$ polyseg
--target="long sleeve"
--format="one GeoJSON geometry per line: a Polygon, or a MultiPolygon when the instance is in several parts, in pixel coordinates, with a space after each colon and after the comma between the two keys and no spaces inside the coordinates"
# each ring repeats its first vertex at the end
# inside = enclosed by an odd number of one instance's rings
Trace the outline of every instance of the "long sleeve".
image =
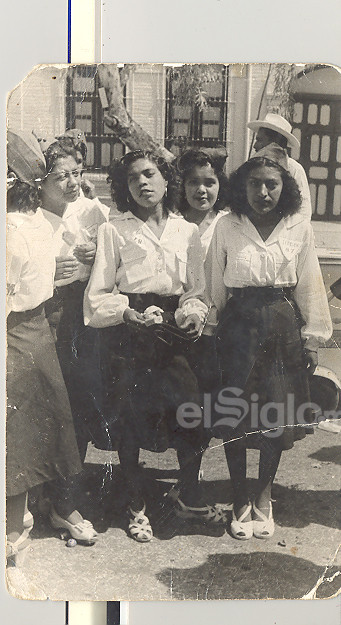
{"type": "Polygon", "coordinates": [[[294,290],[294,298],[299,308],[305,324],[301,331],[302,338],[305,343],[305,347],[313,349],[317,349],[318,345],[331,337],[333,328],[325,289],[321,272],[317,256],[314,245],[313,229],[309,223],[309,230],[305,239],[304,245],[300,253],[297,266],[297,284],[294,290]]]}
{"type": "Polygon", "coordinates": [[[20,279],[22,268],[22,257],[18,254],[14,254],[9,248],[7,255],[7,278],[6,280],[7,284],[6,307],[6,317],[15,308],[14,304],[16,292],[17,294],[20,290],[20,279]]]}
{"type": "Polygon", "coordinates": [[[98,229],[97,251],[89,282],[86,289],[84,297],[84,324],[99,328],[117,325],[123,322],[123,315],[124,311],[129,305],[128,297],[119,293],[116,283],[117,271],[120,260],[118,241],[119,236],[114,226],[108,224],[104,224],[98,229]]]}
{"type": "Polygon", "coordinates": [[[212,239],[205,262],[206,288],[211,301],[211,308],[207,324],[205,330],[205,334],[212,334],[215,330],[218,324],[220,314],[226,305],[228,294],[227,288],[224,282],[224,274],[226,266],[227,251],[223,232],[223,228],[216,227],[212,239]]]}
{"type": "Polygon", "coordinates": [[[179,303],[179,307],[184,316],[195,312],[203,321],[207,311],[207,304],[206,306],[207,296],[205,293],[205,284],[204,261],[203,251],[198,230],[196,228],[191,236],[187,253],[186,282],[184,286],[185,293],[180,296],[179,303]]]}

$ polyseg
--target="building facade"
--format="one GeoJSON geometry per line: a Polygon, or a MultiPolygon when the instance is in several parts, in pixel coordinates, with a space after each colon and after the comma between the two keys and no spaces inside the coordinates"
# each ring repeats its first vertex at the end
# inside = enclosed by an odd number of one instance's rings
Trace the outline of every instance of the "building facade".
{"type": "MultiPolygon", "coordinates": [[[[228,152],[227,173],[231,172],[250,156],[253,136],[246,126],[249,120],[264,117],[272,100],[274,87],[269,64],[239,64],[215,66],[219,75],[219,80],[205,84],[206,106],[179,106],[174,96],[174,67],[157,64],[147,64],[134,67],[124,90],[124,96],[127,109],[133,118],[157,141],[177,154],[184,145],[210,146],[225,145],[228,152]]],[[[341,72],[332,66],[313,66],[310,72],[299,66],[295,66],[296,76],[293,87],[295,102],[293,122],[294,133],[301,142],[300,151],[291,155],[304,165],[310,185],[313,209],[313,222],[318,250],[321,262],[336,265],[341,266],[341,72]]],[[[86,133],[88,146],[87,167],[94,172],[104,173],[112,158],[120,157],[124,152],[124,147],[103,121],[103,113],[98,91],[99,82],[95,64],[73,66],[58,65],[54,66],[37,66],[10,95],[8,103],[8,127],[32,130],[40,137],[60,135],[67,128],[78,127],[86,133]]]]}

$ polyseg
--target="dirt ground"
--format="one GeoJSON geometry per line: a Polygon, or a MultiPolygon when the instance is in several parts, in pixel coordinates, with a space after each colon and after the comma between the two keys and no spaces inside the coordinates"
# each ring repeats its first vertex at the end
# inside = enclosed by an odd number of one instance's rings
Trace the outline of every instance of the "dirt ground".
{"type": "MultiPolygon", "coordinates": [[[[306,596],[324,598],[338,594],[341,584],[340,491],[341,435],[316,429],[314,434],[295,444],[293,449],[283,453],[273,490],[276,531],[269,541],[253,539],[245,542],[235,540],[229,533],[232,496],[224,452],[220,441],[214,439],[204,457],[202,488],[207,503],[217,503],[228,512],[227,528],[218,528],[176,519],[167,495],[178,476],[176,455],[172,449],[162,455],[141,451],[141,470],[147,493],[147,506],[154,532],[154,541],[141,545],[128,536],[122,483],[117,454],[97,450],[90,446],[87,456],[83,490],[86,494],[82,511],[94,524],[100,536],[95,546],[68,548],[44,518],[34,510],[36,521],[32,534],[32,545],[24,565],[25,574],[44,590],[49,598],[55,600],[193,600],[289,598],[296,599],[306,596]]],[[[331,367],[341,380],[341,360],[339,348],[320,350],[319,363],[331,367]]],[[[341,338],[340,303],[334,300],[333,315],[336,341],[341,338]]],[[[111,206],[108,188],[104,180],[95,180],[101,200],[111,206]]],[[[250,483],[256,478],[258,453],[250,450],[250,483]]]]}
{"type": "MultiPolygon", "coordinates": [[[[341,584],[341,554],[338,550],[340,542],[340,435],[316,429],[315,433],[298,442],[292,450],[283,453],[273,490],[276,533],[269,541],[253,539],[245,542],[235,540],[229,533],[229,522],[225,529],[176,519],[166,495],[177,478],[177,463],[174,451],[158,454],[141,451],[141,470],[148,494],[147,505],[155,536],[149,544],[139,544],[127,536],[122,483],[116,453],[99,451],[92,447],[88,450],[84,488],[86,495],[84,512],[93,522],[100,536],[95,546],[68,548],[42,517],[36,517],[32,545],[24,566],[25,574],[44,590],[48,597],[55,600],[194,600],[286,598],[297,599],[312,591],[322,577],[330,579],[319,585],[316,597],[329,597],[338,592],[341,584]]],[[[231,491],[224,453],[220,441],[214,439],[204,457],[202,487],[207,503],[218,503],[231,514],[231,491]]],[[[250,481],[256,477],[257,452],[250,450],[250,481]]]]}

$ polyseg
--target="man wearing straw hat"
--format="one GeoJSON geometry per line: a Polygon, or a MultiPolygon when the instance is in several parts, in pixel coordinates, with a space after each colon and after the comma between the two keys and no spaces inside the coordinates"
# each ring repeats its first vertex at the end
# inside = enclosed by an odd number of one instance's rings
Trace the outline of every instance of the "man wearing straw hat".
{"type": "MultiPolygon", "coordinates": [[[[275,143],[286,150],[289,148],[299,148],[300,144],[298,140],[292,133],[292,128],[289,122],[280,115],[272,113],[268,113],[263,120],[255,120],[248,123],[246,126],[256,133],[256,138],[253,148],[257,152],[270,144],[275,143]]],[[[288,166],[289,172],[296,181],[300,190],[302,197],[302,203],[300,212],[310,219],[312,212],[311,201],[308,181],[302,165],[292,158],[288,156],[288,166]]]]}

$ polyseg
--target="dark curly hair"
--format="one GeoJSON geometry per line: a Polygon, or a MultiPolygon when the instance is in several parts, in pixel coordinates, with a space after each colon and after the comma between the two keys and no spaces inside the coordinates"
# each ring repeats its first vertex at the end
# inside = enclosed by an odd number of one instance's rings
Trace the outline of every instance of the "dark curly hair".
{"type": "Polygon", "coordinates": [[[61,138],[63,139],[57,140],[50,145],[44,153],[46,164],[46,168],[47,174],[51,173],[57,161],[61,158],[66,158],[69,156],[73,157],[78,164],[79,162],[79,158],[77,155],[77,151],[72,140],[65,140],[68,138],[61,138]]]}
{"type": "Polygon", "coordinates": [[[178,161],[178,169],[180,173],[180,188],[178,196],[178,202],[177,207],[180,213],[185,216],[189,206],[186,196],[185,189],[185,182],[195,166],[204,167],[210,164],[218,179],[219,185],[219,189],[217,199],[213,208],[216,213],[225,208],[229,203],[229,184],[228,179],[223,169],[226,158],[214,158],[199,149],[188,150],[178,161]]]}
{"type": "Polygon", "coordinates": [[[12,186],[7,191],[7,212],[19,212],[26,213],[30,210],[35,212],[40,205],[40,201],[38,188],[33,187],[27,183],[17,179],[12,186]]]}
{"type": "MultiPolygon", "coordinates": [[[[82,141],[78,141],[70,136],[61,136],[57,138],[60,147],[66,152],[73,148],[75,149],[76,155],[75,157],[77,164],[84,166],[86,159],[87,150],[87,146],[82,141]]],[[[68,154],[73,155],[74,154],[68,154]]]]}
{"type": "Polygon", "coordinates": [[[292,215],[298,212],[301,206],[302,198],[299,188],[296,182],[289,172],[275,162],[265,157],[254,157],[247,161],[231,174],[229,179],[230,187],[230,205],[231,211],[239,216],[250,213],[250,208],[247,200],[246,187],[246,180],[250,172],[263,166],[271,167],[279,172],[282,178],[283,186],[281,194],[275,210],[283,217],[292,215]]]}
{"type": "Polygon", "coordinates": [[[107,182],[110,184],[112,197],[117,206],[117,209],[121,212],[125,212],[129,210],[136,204],[132,197],[128,187],[127,176],[130,165],[140,159],[146,159],[155,164],[164,178],[168,182],[167,191],[167,195],[164,196],[163,203],[165,208],[172,211],[176,204],[177,193],[176,172],[173,165],[162,157],[154,154],[153,152],[145,150],[138,150],[128,153],[119,160],[113,161],[109,168],[107,182]]]}

